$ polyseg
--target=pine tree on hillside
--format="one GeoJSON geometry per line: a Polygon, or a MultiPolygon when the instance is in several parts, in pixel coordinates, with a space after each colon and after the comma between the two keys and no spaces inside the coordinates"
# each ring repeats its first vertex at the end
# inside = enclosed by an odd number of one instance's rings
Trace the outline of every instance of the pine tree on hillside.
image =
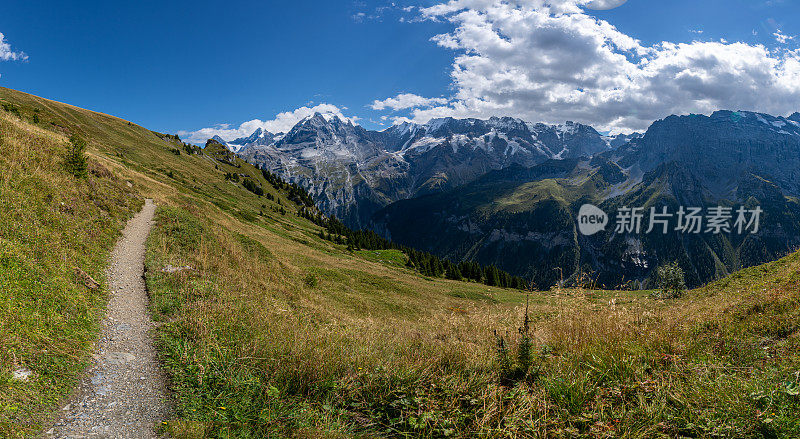
{"type": "Polygon", "coordinates": [[[74,176],[78,178],[85,178],[88,174],[88,161],[85,153],[86,145],[87,147],[86,141],[76,135],[72,135],[69,139],[70,143],[64,163],[66,169],[74,176]]]}
{"type": "Polygon", "coordinates": [[[453,280],[462,280],[463,277],[461,272],[456,264],[448,263],[447,265],[447,269],[445,274],[446,278],[453,280]]]}
{"type": "Polygon", "coordinates": [[[500,286],[501,284],[500,278],[498,270],[495,266],[491,265],[486,267],[484,275],[486,280],[485,279],[485,284],[489,286],[500,286]]]}

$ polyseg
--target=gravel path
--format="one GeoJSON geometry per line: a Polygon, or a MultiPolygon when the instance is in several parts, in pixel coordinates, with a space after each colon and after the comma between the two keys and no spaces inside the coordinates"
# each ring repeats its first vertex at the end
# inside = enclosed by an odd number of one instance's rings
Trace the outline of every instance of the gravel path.
{"type": "Polygon", "coordinates": [[[143,210],[129,221],[113,252],[108,273],[110,292],[107,314],[103,322],[102,334],[95,351],[92,363],[71,402],[62,409],[59,420],[45,437],[54,438],[158,438],[153,429],[156,424],[166,419],[168,408],[164,375],[159,366],[152,340],[151,332],[154,327],[147,310],[148,301],[143,278],[145,242],[151,228],[155,207],[151,200],[146,200],[143,210]]]}

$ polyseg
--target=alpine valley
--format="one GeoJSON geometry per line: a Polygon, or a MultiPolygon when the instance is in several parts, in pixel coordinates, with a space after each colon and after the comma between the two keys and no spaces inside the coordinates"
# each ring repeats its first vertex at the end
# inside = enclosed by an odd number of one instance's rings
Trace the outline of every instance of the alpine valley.
{"type": "Polygon", "coordinates": [[[749,112],[718,111],[710,115],[671,116],[653,123],[645,134],[606,136],[589,126],[571,122],[559,125],[526,122],[516,118],[464,119],[434,119],[425,124],[401,123],[383,131],[371,131],[335,116],[316,114],[301,121],[286,133],[273,134],[259,129],[250,136],[227,142],[217,136],[208,142],[222,144],[249,161],[307,189],[324,213],[336,216],[352,228],[370,228],[400,244],[428,251],[455,262],[474,261],[499,268],[531,280],[536,287],[546,288],[561,280],[572,283],[588,281],[611,288],[625,285],[646,286],[658,265],[677,260],[686,273],[687,284],[694,286],[716,279],[742,268],[773,260],[800,246],[800,113],[787,118],[749,112]],[[764,211],[758,233],[685,234],[670,228],[667,233],[616,234],[612,225],[593,237],[580,235],[576,227],[576,211],[588,202],[612,214],[625,205],[677,212],[680,206],[707,207],[717,206],[759,208],[764,211]]]}

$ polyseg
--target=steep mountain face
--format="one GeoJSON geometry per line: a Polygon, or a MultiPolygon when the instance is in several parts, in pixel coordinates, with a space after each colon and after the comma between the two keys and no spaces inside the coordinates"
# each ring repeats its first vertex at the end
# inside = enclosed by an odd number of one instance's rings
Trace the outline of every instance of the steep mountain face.
{"type": "Polygon", "coordinates": [[[229,148],[233,147],[237,149],[233,152],[238,152],[249,145],[269,145],[274,143],[279,139],[283,137],[284,133],[274,134],[268,131],[259,128],[247,137],[238,138],[230,142],[229,143],[229,148]]]}
{"type": "Polygon", "coordinates": [[[530,167],[513,166],[489,173],[457,189],[397,202],[375,213],[372,227],[402,244],[418,247],[455,260],[475,260],[485,264],[494,264],[514,274],[525,276],[540,286],[548,286],[561,279],[577,280],[582,274],[593,273],[592,279],[608,287],[651,279],[654,268],[667,261],[678,260],[687,274],[687,282],[693,286],[722,276],[734,270],[777,258],[800,245],[800,203],[797,198],[800,162],[800,115],[784,118],[752,113],[717,112],[710,116],[673,116],[654,123],[644,136],[632,136],[629,143],[586,159],[552,160],[530,167]],[[652,207],[676,213],[680,206],[709,208],[720,205],[763,209],[760,229],[757,234],[720,233],[683,233],[675,230],[675,218],[667,233],[615,233],[616,214],[622,207],[642,207],[646,213],[652,207]],[[585,203],[595,204],[611,216],[606,230],[590,237],[580,234],[576,226],[577,211],[585,203]]]}
{"type": "Polygon", "coordinates": [[[248,137],[230,142],[229,146],[252,162],[304,187],[318,199],[324,212],[336,215],[352,227],[364,227],[376,210],[395,201],[450,189],[472,181],[490,171],[514,165],[533,166],[553,158],[561,159],[587,157],[611,150],[611,144],[625,144],[627,139],[603,137],[591,127],[571,122],[555,126],[528,123],[514,118],[468,119],[435,119],[423,125],[408,123],[396,125],[382,132],[370,131],[334,116],[317,114],[300,122],[284,136],[272,136],[273,142],[268,141],[270,134],[258,130],[248,137]]]}
{"type": "Polygon", "coordinates": [[[606,138],[609,145],[612,149],[620,148],[634,141],[641,139],[644,135],[640,133],[633,133],[631,134],[620,134],[616,136],[606,138]]]}
{"type": "MultiPolygon", "coordinates": [[[[686,163],[673,161],[658,166],[644,175],[642,182],[623,195],[606,200],[599,204],[603,210],[614,215],[624,206],[643,206],[647,213],[652,206],[659,212],[666,207],[669,212],[676,213],[680,207],[702,207],[707,214],[709,208],[720,206],[732,207],[731,226],[736,219],[735,210],[741,206],[751,209],[758,207],[763,210],[758,233],[738,233],[733,226],[729,233],[712,234],[707,231],[708,219],[704,219],[702,233],[683,233],[675,230],[678,221],[673,217],[667,234],[657,228],[652,233],[618,234],[614,229],[614,223],[605,231],[593,236],[576,235],[581,254],[579,270],[590,271],[598,274],[598,279],[607,285],[619,285],[629,280],[643,281],[651,278],[655,268],[666,262],[678,261],[685,271],[687,283],[692,287],[726,276],[736,270],[780,258],[800,244],[800,204],[796,198],[787,196],[780,187],[758,175],[750,173],[741,174],[735,182],[737,189],[721,198],[715,191],[715,183],[693,172],[686,163]]],[[[643,233],[649,218],[643,218],[643,233]]]]}
{"type": "Polygon", "coordinates": [[[369,218],[374,211],[394,200],[407,197],[404,192],[411,185],[407,178],[408,165],[399,157],[385,150],[378,137],[361,127],[336,117],[317,114],[300,122],[287,133],[271,144],[248,143],[240,153],[250,161],[275,173],[285,179],[303,186],[318,200],[320,209],[334,215],[351,224],[360,224],[363,218],[369,218]]]}
{"type": "Polygon", "coordinates": [[[654,123],[640,142],[640,153],[636,158],[644,170],[652,169],[662,163],[675,161],[684,164],[693,174],[702,176],[705,186],[719,197],[729,196],[736,190],[738,182],[743,174],[753,172],[775,183],[790,195],[800,195],[800,122],[792,119],[748,112],[717,111],[709,117],[700,115],[672,116],[654,123]]]}
{"type": "Polygon", "coordinates": [[[550,158],[562,159],[589,156],[608,150],[612,143],[625,143],[625,137],[621,136],[614,138],[604,138],[592,127],[572,122],[568,122],[563,125],[552,126],[543,124],[528,125],[531,132],[540,144],[551,152],[550,158]]]}
{"type": "Polygon", "coordinates": [[[257,128],[250,136],[238,138],[231,141],[226,141],[217,135],[213,136],[210,140],[213,140],[222,145],[232,152],[237,153],[241,153],[247,146],[261,146],[274,144],[278,140],[283,137],[283,133],[274,134],[260,128],[257,128]]]}

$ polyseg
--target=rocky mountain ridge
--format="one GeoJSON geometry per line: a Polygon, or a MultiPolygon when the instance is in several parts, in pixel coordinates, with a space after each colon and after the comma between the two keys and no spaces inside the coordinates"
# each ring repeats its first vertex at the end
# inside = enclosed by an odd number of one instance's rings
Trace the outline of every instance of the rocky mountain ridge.
{"type": "Polygon", "coordinates": [[[221,142],[253,163],[304,187],[318,200],[323,211],[335,215],[352,227],[364,227],[375,211],[395,201],[449,189],[471,182],[487,172],[513,165],[532,166],[550,159],[563,159],[592,156],[625,144],[636,136],[603,136],[590,126],[570,122],[560,125],[534,124],[510,117],[482,119],[434,119],[425,124],[402,123],[381,131],[371,131],[336,116],[317,113],[302,120],[284,135],[275,135],[258,129],[250,136],[229,142],[221,142]]]}

